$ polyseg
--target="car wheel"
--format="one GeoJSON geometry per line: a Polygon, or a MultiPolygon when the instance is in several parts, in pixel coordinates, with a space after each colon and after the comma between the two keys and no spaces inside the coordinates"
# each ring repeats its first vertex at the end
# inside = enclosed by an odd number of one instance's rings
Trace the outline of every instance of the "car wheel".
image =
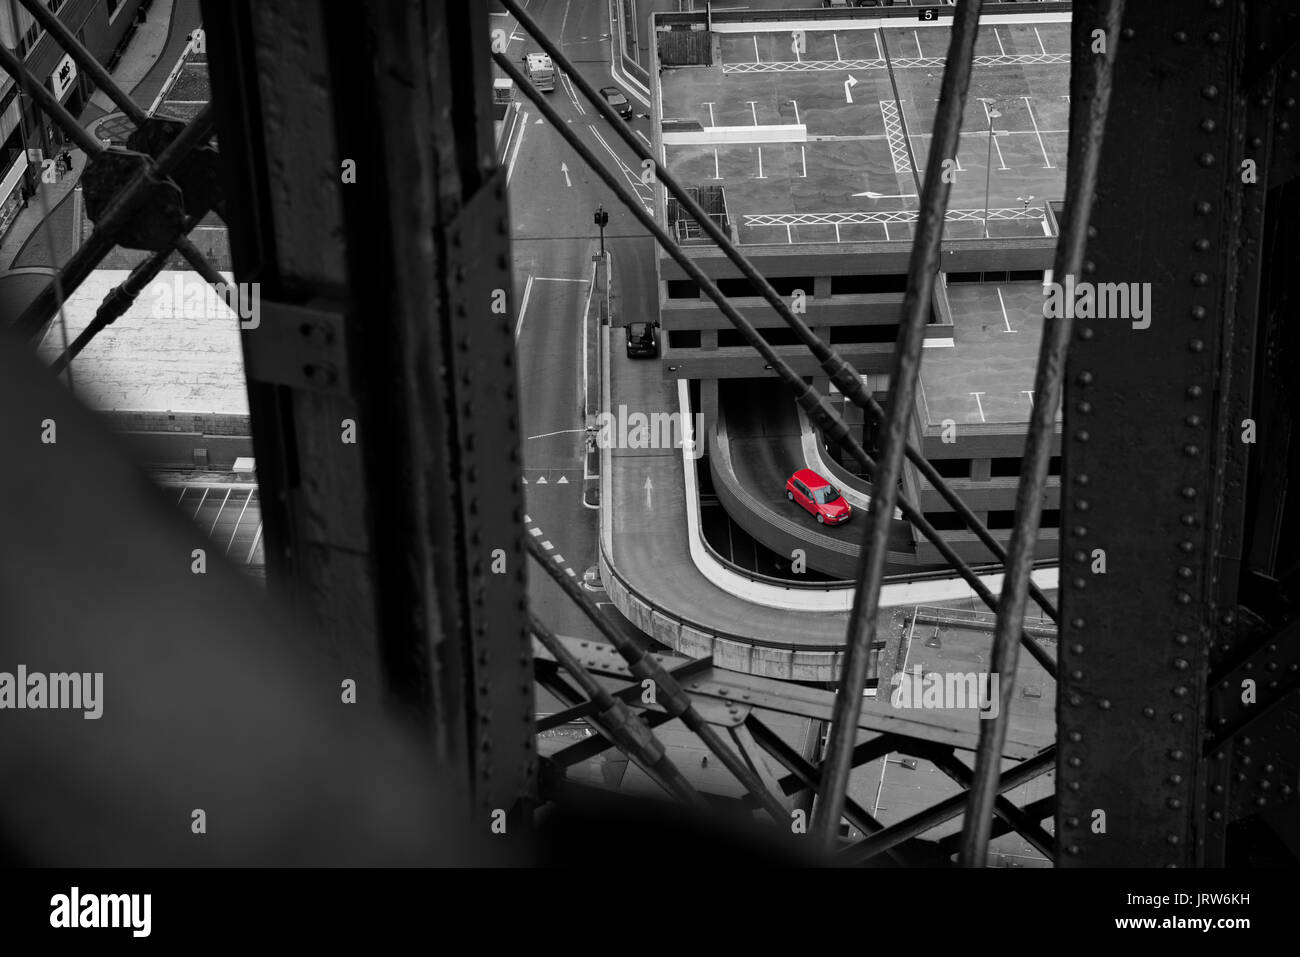
{"type": "Polygon", "coordinates": [[[787,498],[792,501],[794,500],[794,497],[792,492],[787,490],[787,498]]]}
{"type": "Polygon", "coordinates": [[[822,514],[818,513],[816,517],[818,524],[825,524],[825,519],[822,514]]]}

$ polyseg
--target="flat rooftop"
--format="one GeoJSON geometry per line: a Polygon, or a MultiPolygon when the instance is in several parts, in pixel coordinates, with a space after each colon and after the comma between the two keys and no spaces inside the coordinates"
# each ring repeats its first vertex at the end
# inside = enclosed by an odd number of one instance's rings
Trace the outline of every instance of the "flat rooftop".
{"type": "MultiPolygon", "coordinates": [[[[847,13],[843,20],[714,22],[712,66],[665,67],[660,74],[665,162],[684,185],[724,187],[728,213],[742,245],[911,241],[951,29],[949,16],[934,25],[914,20],[884,20],[847,13]],[[795,51],[793,32],[803,32],[803,50],[795,51]]],[[[1046,204],[1064,195],[1069,105],[1069,14],[998,14],[990,13],[982,22],[949,205],[946,239],[982,238],[988,177],[988,234],[994,238],[1052,235],[1046,204]],[[989,110],[997,111],[991,145],[989,110]]]]}
{"type": "Polygon", "coordinates": [[[1043,283],[1032,282],[969,284],[949,283],[947,291],[953,314],[954,347],[925,349],[920,370],[917,404],[926,428],[939,428],[947,418],[959,424],[1026,426],[1032,406],[1034,382],[1043,324],[1043,283]]]}
{"type": "MultiPolygon", "coordinates": [[[[80,401],[100,412],[135,412],[249,415],[238,319],[196,272],[164,271],[144,290],[123,316],[99,333],[71,364],[73,387],[80,401]]],[[[128,271],[103,269],[92,272],[64,303],[67,341],[71,342],[90,323],[106,294],[129,275],[128,271]]],[[[56,316],[37,350],[42,361],[50,363],[63,351],[63,328],[56,316]]]]}

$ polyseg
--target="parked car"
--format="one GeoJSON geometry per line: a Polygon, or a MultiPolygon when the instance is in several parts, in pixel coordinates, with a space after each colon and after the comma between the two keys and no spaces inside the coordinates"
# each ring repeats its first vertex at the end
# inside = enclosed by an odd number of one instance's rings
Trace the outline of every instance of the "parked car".
{"type": "Polygon", "coordinates": [[[786,484],[787,498],[797,503],[813,515],[819,524],[839,525],[848,520],[852,513],[851,506],[844,499],[839,489],[817,473],[808,469],[801,469],[793,474],[786,484]]]}
{"type": "Polygon", "coordinates": [[[645,357],[657,357],[659,353],[657,335],[653,324],[645,322],[632,322],[626,328],[626,349],[628,358],[645,357]]]}
{"type": "Polygon", "coordinates": [[[617,87],[608,86],[600,89],[600,93],[607,103],[618,112],[623,119],[631,119],[633,115],[633,109],[629,100],[617,87]]]}

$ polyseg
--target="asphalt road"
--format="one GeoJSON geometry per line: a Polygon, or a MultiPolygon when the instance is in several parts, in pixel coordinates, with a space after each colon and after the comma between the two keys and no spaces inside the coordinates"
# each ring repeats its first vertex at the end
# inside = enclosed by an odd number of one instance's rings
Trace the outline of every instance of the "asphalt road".
{"type": "MultiPolygon", "coordinates": [[[[611,193],[522,94],[517,94],[525,118],[507,152],[514,257],[520,389],[529,533],[551,546],[547,551],[560,567],[571,569],[578,580],[596,561],[599,512],[584,505],[584,315],[599,306],[593,285],[593,258],[600,250],[593,214],[602,203],[610,216],[605,236],[617,276],[614,322],[653,318],[656,307],[652,240],[611,193]]],[[[594,87],[610,86],[607,6],[567,0],[532,0],[527,9],[594,87]]],[[[555,90],[546,99],[611,169],[636,168],[640,161],[609,131],[609,125],[558,76],[555,90]]],[[[559,633],[588,639],[597,637],[595,629],[547,576],[530,567],[530,600],[537,615],[559,633]]],[[[540,48],[514,27],[514,18],[496,17],[509,33],[509,55],[517,59],[540,48]]],[[[632,126],[648,135],[648,119],[636,116],[632,126]]],[[[631,628],[611,606],[603,606],[623,628],[631,628]]],[[[594,368],[585,381],[598,390],[594,368]]],[[[640,197],[648,202],[651,194],[642,187],[640,197]]],[[[592,592],[593,599],[604,601],[604,593],[592,592]]],[[[539,696],[539,709],[551,710],[539,696]]]]}

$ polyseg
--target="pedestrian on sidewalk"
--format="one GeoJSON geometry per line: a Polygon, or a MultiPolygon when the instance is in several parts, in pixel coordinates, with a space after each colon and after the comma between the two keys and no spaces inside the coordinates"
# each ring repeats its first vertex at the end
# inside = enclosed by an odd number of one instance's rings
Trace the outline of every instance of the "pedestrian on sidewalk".
{"type": "Polygon", "coordinates": [[[65,172],[70,173],[72,172],[73,168],[71,152],[65,148],[62,153],[61,157],[64,166],[65,172]]]}

